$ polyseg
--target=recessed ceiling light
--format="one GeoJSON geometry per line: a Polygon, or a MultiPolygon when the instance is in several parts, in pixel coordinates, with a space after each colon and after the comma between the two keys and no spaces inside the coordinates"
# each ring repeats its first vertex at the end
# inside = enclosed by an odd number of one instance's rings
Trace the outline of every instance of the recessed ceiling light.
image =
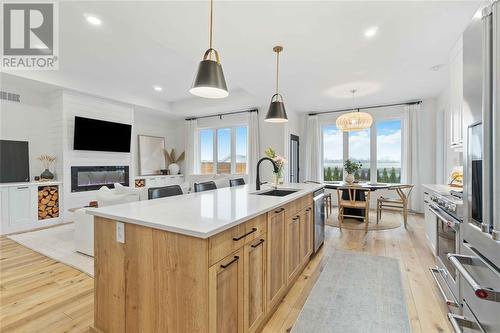
{"type": "Polygon", "coordinates": [[[93,15],[87,14],[85,14],[86,19],[90,24],[95,25],[101,25],[102,23],[101,19],[93,15]]]}
{"type": "Polygon", "coordinates": [[[364,31],[364,36],[368,38],[374,37],[377,33],[379,28],[376,26],[372,26],[374,27],[370,27],[364,31]]]}
{"type": "Polygon", "coordinates": [[[158,92],[161,92],[162,91],[162,87],[160,86],[153,86],[153,89],[158,92]]]}

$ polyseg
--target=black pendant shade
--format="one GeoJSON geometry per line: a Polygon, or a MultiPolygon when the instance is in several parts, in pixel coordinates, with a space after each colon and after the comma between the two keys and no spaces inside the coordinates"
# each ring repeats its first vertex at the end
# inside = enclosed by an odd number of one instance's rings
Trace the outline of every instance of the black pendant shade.
{"type": "Polygon", "coordinates": [[[221,64],[215,60],[205,59],[200,62],[197,73],[190,92],[194,95],[206,98],[224,98],[228,96],[228,92],[221,64]]]}
{"type": "Polygon", "coordinates": [[[278,94],[274,95],[271,101],[268,112],[264,121],[276,123],[287,122],[288,120],[284,104],[282,98],[278,101],[278,96],[280,97],[282,96],[278,94]],[[276,96],[276,100],[272,100],[275,98],[276,96]]]}

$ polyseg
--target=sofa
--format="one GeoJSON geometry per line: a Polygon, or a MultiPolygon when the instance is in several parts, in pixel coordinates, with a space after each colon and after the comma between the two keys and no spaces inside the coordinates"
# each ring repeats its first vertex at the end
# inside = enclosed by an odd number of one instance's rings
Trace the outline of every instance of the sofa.
{"type": "MultiPolygon", "coordinates": [[[[94,223],[93,216],[86,213],[88,208],[82,208],[74,212],[74,219],[75,229],[74,234],[76,251],[93,257],[94,251],[94,223]]],[[[120,184],[115,184],[115,189],[112,190],[104,186],[97,191],[96,200],[98,203],[98,207],[102,207],[143,200],[147,199],[147,189],[135,189],[123,186],[120,184]]]]}

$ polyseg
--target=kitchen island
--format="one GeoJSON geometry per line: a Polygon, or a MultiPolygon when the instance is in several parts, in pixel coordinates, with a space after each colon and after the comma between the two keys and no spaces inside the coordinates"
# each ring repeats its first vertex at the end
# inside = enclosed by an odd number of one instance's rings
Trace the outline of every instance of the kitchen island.
{"type": "Polygon", "coordinates": [[[323,186],[316,184],[288,184],[283,187],[294,192],[284,196],[260,195],[265,189],[256,193],[253,185],[248,185],[100,208],[90,211],[95,217],[95,285],[94,332],[257,332],[265,324],[307,263],[313,251],[313,192],[323,186]]]}

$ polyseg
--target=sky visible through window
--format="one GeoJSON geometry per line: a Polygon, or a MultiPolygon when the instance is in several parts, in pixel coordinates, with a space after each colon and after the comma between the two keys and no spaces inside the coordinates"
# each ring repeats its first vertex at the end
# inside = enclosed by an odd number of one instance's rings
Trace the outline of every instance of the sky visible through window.
{"type": "MultiPolygon", "coordinates": [[[[213,161],[213,141],[214,129],[201,129],[200,133],[201,161],[213,161]]],[[[218,157],[219,161],[229,160],[231,153],[231,140],[230,129],[220,129],[218,137],[218,157]]],[[[247,149],[247,127],[236,127],[236,153],[240,159],[244,157],[246,161],[247,149]]]]}

